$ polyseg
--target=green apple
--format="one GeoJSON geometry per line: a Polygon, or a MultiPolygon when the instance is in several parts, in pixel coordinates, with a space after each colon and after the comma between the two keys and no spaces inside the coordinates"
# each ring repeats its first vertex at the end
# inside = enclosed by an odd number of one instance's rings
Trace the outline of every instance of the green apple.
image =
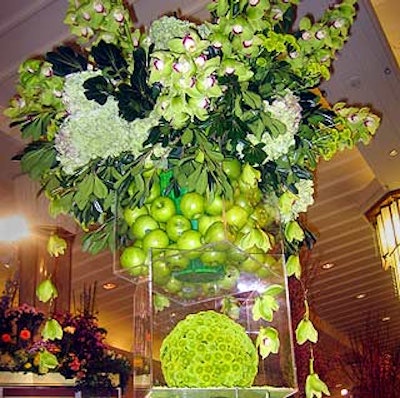
{"type": "Polygon", "coordinates": [[[174,201],[168,197],[160,196],[156,198],[151,202],[150,212],[151,216],[157,221],[162,223],[166,222],[176,213],[176,209],[174,201]]]}
{"type": "Polygon", "coordinates": [[[208,229],[204,237],[205,242],[207,243],[211,243],[220,242],[228,239],[228,234],[227,229],[224,224],[224,223],[220,221],[212,224],[208,229]]]}
{"type": "Polygon", "coordinates": [[[153,281],[158,285],[162,285],[160,286],[167,284],[170,278],[171,272],[171,271],[169,267],[165,261],[160,260],[156,260],[152,262],[152,271],[153,281]]]}
{"type": "Polygon", "coordinates": [[[147,208],[144,206],[141,207],[125,208],[123,212],[123,216],[128,225],[131,226],[136,220],[139,216],[148,214],[147,208]]]}
{"type": "Polygon", "coordinates": [[[202,242],[202,237],[199,231],[193,230],[189,230],[184,232],[183,233],[179,238],[177,242],[177,246],[179,249],[189,251],[194,250],[199,248],[203,245],[202,242]]]}
{"type": "Polygon", "coordinates": [[[182,215],[174,215],[167,221],[166,226],[166,231],[168,235],[171,240],[176,242],[183,233],[191,229],[191,222],[187,218],[182,215]]]}
{"type": "Polygon", "coordinates": [[[178,293],[182,288],[182,282],[173,277],[167,282],[167,283],[164,287],[165,290],[171,293],[178,293]]]}
{"type": "Polygon", "coordinates": [[[218,281],[218,286],[223,289],[226,290],[230,290],[236,285],[238,278],[239,280],[240,273],[238,269],[234,267],[230,266],[226,268],[224,278],[220,281],[218,281]]]}
{"type": "Polygon", "coordinates": [[[203,215],[198,219],[198,231],[204,236],[211,225],[216,222],[221,221],[221,217],[217,216],[213,216],[203,215]]]}
{"type": "Polygon", "coordinates": [[[234,205],[233,207],[226,212],[225,217],[226,222],[230,225],[238,230],[242,228],[247,222],[249,215],[246,210],[241,207],[237,205],[234,205]]]}
{"type": "Polygon", "coordinates": [[[133,246],[129,246],[124,249],[120,257],[120,264],[122,268],[126,268],[131,269],[131,268],[140,267],[144,265],[146,260],[146,254],[144,250],[138,247],[133,246]]]}
{"type": "Polygon", "coordinates": [[[205,265],[212,266],[224,265],[225,262],[227,257],[227,253],[225,251],[219,250],[211,250],[207,249],[200,255],[200,259],[205,265]]]}
{"type": "Polygon", "coordinates": [[[143,239],[146,234],[151,231],[159,228],[159,226],[158,222],[148,215],[141,215],[143,216],[139,216],[131,227],[131,230],[136,239],[143,239]]]}
{"type": "Polygon", "coordinates": [[[178,249],[176,244],[172,244],[165,250],[166,254],[166,258],[165,261],[167,262],[169,267],[172,269],[182,269],[186,268],[189,264],[190,258],[186,252],[186,251],[178,249]]]}
{"type": "Polygon", "coordinates": [[[243,271],[251,273],[255,273],[264,264],[265,256],[265,252],[261,249],[255,246],[250,249],[245,251],[248,253],[248,257],[241,263],[240,267],[243,271]]]}
{"type": "Polygon", "coordinates": [[[237,195],[235,195],[234,200],[234,204],[242,208],[248,212],[250,215],[253,210],[253,208],[250,203],[245,194],[241,193],[237,195]]]}
{"type": "Polygon", "coordinates": [[[182,213],[186,218],[191,219],[197,219],[204,213],[205,203],[205,199],[201,195],[196,192],[190,192],[183,195],[180,204],[180,208],[182,213]]]}
{"type": "Polygon", "coordinates": [[[141,239],[135,239],[135,240],[132,246],[141,248],[143,247],[143,243],[141,239]]]}
{"type": "Polygon", "coordinates": [[[224,172],[228,177],[231,180],[236,180],[240,177],[241,173],[241,164],[239,160],[235,158],[228,158],[224,160],[222,164],[222,168],[224,172]]]}
{"type": "Polygon", "coordinates": [[[146,234],[143,239],[142,248],[146,253],[150,249],[154,248],[155,249],[163,249],[169,246],[169,238],[166,232],[160,229],[154,229],[146,234]]]}
{"type": "Polygon", "coordinates": [[[232,204],[219,196],[215,196],[212,200],[207,202],[205,206],[205,211],[208,215],[215,216],[222,215],[224,211],[228,210],[231,206],[232,204]]]}

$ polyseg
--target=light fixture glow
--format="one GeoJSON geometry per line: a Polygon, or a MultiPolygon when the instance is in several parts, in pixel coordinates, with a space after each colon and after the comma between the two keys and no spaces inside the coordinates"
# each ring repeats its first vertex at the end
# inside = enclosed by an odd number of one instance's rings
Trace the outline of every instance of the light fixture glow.
{"type": "Polygon", "coordinates": [[[334,267],[336,265],[333,263],[328,262],[322,265],[322,269],[327,270],[328,270],[334,267]]]}
{"type": "Polygon", "coordinates": [[[386,316],[381,319],[382,322],[386,322],[390,321],[391,317],[390,316],[386,316]]]}
{"type": "Polygon", "coordinates": [[[15,216],[11,216],[5,217],[0,219],[0,241],[6,242],[10,242],[17,241],[26,237],[29,235],[29,230],[28,225],[26,221],[22,216],[18,215],[13,215],[15,216]]]}
{"type": "Polygon", "coordinates": [[[400,293],[400,190],[397,190],[389,192],[370,209],[366,212],[366,216],[375,228],[383,268],[386,270],[390,269],[392,272],[394,284],[398,297],[400,293]]]}
{"type": "Polygon", "coordinates": [[[117,286],[116,284],[111,282],[107,282],[102,285],[103,289],[108,290],[112,290],[116,288],[117,286]]]}
{"type": "Polygon", "coordinates": [[[366,297],[366,293],[361,293],[357,295],[354,297],[357,299],[362,299],[366,297]]]}
{"type": "Polygon", "coordinates": [[[341,396],[347,396],[349,394],[349,390],[345,388],[342,388],[340,392],[341,396]]]}
{"type": "Polygon", "coordinates": [[[390,158],[391,157],[394,157],[398,155],[398,151],[396,149],[392,149],[389,153],[390,158]]]}

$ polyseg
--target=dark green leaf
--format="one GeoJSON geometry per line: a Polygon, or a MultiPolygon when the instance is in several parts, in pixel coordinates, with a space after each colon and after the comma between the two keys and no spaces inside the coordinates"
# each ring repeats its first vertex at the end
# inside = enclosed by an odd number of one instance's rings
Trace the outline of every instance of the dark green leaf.
{"type": "Polygon", "coordinates": [[[93,192],[94,188],[94,175],[89,173],[77,187],[77,191],[74,196],[74,200],[79,210],[83,210],[87,205],[89,201],[90,196],[93,192]]]}
{"type": "Polygon", "coordinates": [[[143,114],[143,110],[141,100],[138,92],[133,89],[132,87],[124,83],[119,86],[119,90],[117,96],[119,108],[120,113],[123,118],[129,122],[131,122],[137,118],[141,117],[143,114]]]}
{"type": "Polygon", "coordinates": [[[250,163],[251,164],[260,164],[265,160],[266,156],[265,152],[260,148],[256,146],[248,146],[243,150],[244,156],[244,160],[250,163]]]}
{"type": "Polygon", "coordinates": [[[85,89],[84,94],[88,100],[94,100],[101,105],[105,104],[109,95],[113,93],[114,89],[112,85],[102,76],[96,76],[85,81],[83,85],[84,89],[85,89]]]}
{"type": "Polygon", "coordinates": [[[106,185],[103,182],[98,176],[95,176],[94,179],[94,184],[93,191],[94,195],[100,199],[104,199],[108,194],[108,190],[106,185]]]}
{"type": "Polygon", "coordinates": [[[84,57],[73,50],[71,47],[62,46],[57,48],[54,52],[50,52],[46,54],[46,60],[53,64],[53,71],[55,75],[60,76],[65,76],[69,74],[78,72],[83,71],[87,69],[87,61],[84,57]]]}
{"type": "Polygon", "coordinates": [[[148,111],[152,110],[154,106],[154,101],[160,92],[160,87],[149,87],[147,84],[148,73],[147,66],[146,54],[144,49],[140,48],[133,52],[134,60],[134,70],[130,80],[130,85],[126,84],[121,84],[119,87],[119,91],[117,96],[119,103],[119,109],[122,116],[128,121],[132,121],[138,117],[144,117],[148,111]]]}
{"type": "Polygon", "coordinates": [[[54,115],[50,113],[39,114],[31,117],[28,121],[23,122],[20,127],[22,134],[22,138],[31,138],[34,140],[38,140],[42,137],[47,136],[47,128],[52,119],[54,115]]]}
{"type": "Polygon", "coordinates": [[[257,94],[251,91],[244,91],[243,94],[243,100],[249,107],[253,109],[257,109],[260,108],[261,104],[261,97],[257,94]]]}
{"type": "Polygon", "coordinates": [[[118,47],[111,43],[107,43],[102,40],[97,46],[92,48],[92,54],[96,62],[97,66],[101,69],[105,70],[108,75],[115,77],[126,78],[127,74],[126,70],[128,65],[123,57],[121,51],[118,47]]]}
{"type": "Polygon", "coordinates": [[[41,145],[32,144],[27,147],[25,152],[21,160],[21,167],[23,172],[28,173],[31,178],[36,180],[40,178],[43,174],[53,167],[56,162],[56,154],[54,149],[50,143],[45,143],[41,145]]]}

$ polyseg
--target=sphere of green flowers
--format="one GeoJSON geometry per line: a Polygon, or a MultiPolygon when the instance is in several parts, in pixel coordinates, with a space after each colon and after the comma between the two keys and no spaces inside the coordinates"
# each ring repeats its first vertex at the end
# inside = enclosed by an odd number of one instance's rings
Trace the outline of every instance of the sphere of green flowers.
{"type": "Polygon", "coordinates": [[[257,373],[258,365],[258,356],[255,346],[246,333],[244,328],[225,315],[212,311],[204,311],[195,314],[191,314],[181,321],[177,325],[163,341],[160,352],[160,357],[162,369],[168,387],[196,387],[200,388],[209,387],[250,387],[257,373]]]}

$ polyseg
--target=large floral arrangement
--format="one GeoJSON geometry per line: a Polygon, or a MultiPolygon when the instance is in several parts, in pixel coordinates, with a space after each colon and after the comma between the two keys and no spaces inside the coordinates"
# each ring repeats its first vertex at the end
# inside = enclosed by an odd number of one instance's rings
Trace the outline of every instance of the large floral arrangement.
{"type": "MultiPolygon", "coordinates": [[[[306,243],[311,244],[312,236],[297,219],[313,201],[313,173],[320,159],[329,160],[337,151],[353,147],[357,142],[367,143],[378,127],[379,119],[365,107],[359,108],[340,103],[329,106],[316,89],[322,80],[329,80],[331,63],[346,41],[356,13],[356,0],[344,0],[327,10],[317,22],[307,15],[293,29],[297,0],[218,0],[210,3],[211,21],[200,24],[166,16],[154,21],[148,29],[137,29],[121,0],[70,0],[66,20],[77,40],[77,46],[61,46],[41,59],[28,60],[21,65],[18,93],[5,113],[21,128],[23,137],[31,140],[21,157],[22,168],[33,178],[39,180],[50,201],[50,214],[68,213],[73,216],[86,232],[82,247],[94,253],[109,247],[127,247],[121,261],[136,275],[146,274],[144,248],[180,247],[178,237],[186,232],[191,235],[190,249],[204,243],[204,236],[192,222],[200,215],[194,209],[184,212],[176,238],[162,230],[167,219],[163,216],[138,233],[138,216],[147,217],[153,200],[161,196],[170,196],[175,202],[173,213],[180,211],[175,201],[185,194],[192,195],[186,202],[200,204],[201,212],[217,200],[222,201],[222,218],[235,206],[230,218],[216,221],[229,228],[224,237],[245,249],[264,252],[270,249],[271,237],[264,233],[269,216],[261,197],[276,198],[284,233],[288,275],[300,276],[299,250],[306,243]],[[154,239],[141,240],[151,230],[154,239]],[[113,238],[115,222],[118,226],[117,241],[113,238]],[[251,219],[251,226],[241,222],[242,218],[251,219]],[[124,212],[125,219],[117,216],[124,212]]],[[[317,334],[309,318],[308,305],[297,329],[297,342],[315,341],[317,334]]],[[[311,365],[307,396],[321,395],[326,389],[311,365]]]]}

